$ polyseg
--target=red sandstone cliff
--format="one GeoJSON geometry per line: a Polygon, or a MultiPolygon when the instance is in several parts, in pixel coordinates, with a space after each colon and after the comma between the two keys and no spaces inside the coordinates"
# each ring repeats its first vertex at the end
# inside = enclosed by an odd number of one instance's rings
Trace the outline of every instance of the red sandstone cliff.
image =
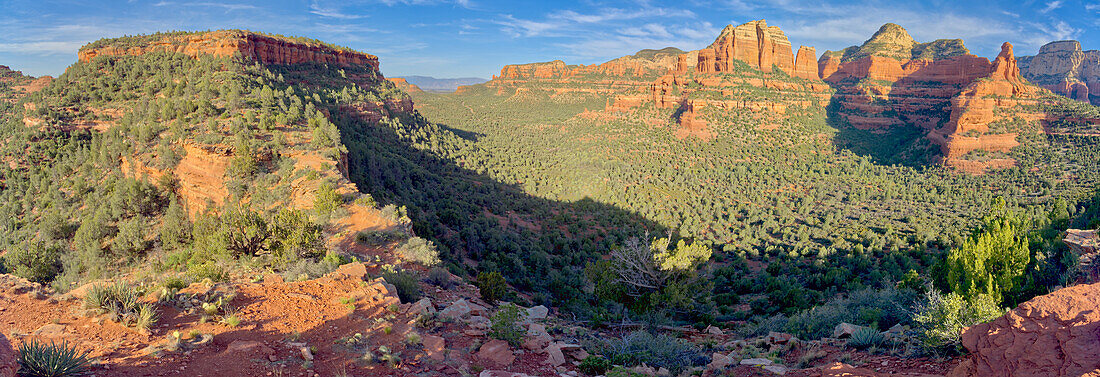
{"type": "MultiPolygon", "coordinates": [[[[695,70],[700,73],[709,73],[732,72],[736,69],[736,65],[733,61],[738,60],[747,64],[751,67],[766,72],[772,72],[773,66],[795,76],[795,58],[792,52],[792,46],[783,32],[777,26],[768,26],[764,19],[743,24],[735,27],[730,25],[723,29],[718,38],[708,47],[700,51],[695,70]]],[[[802,59],[814,60],[811,56],[802,59]]],[[[806,53],[813,54],[812,49],[806,53]]]]}
{"type": "Polygon", "coordinates": [[[344,49],[340,49],[317,43],[307,42],[244,31],[232,30],[222,30],[210,32],[178,35],[166,35],[162,38],[132,45],[110,44],[103,46],[91,46],[83,48],[78,52],[78,59],[83,62],[99,56],[139,55],[152,51],[167,51],[196,56],[204,54],[224,57],[238,55],[267,64],[325,63],[330,64],[367,66],[377,70],[379,66],[378,58],[373,55],[344,49]]]}
{"type": "Polygon", "coordinates": [[[424,92],[419,86],[410,83],[404,78],[387,78],[387,80],[394,84],[397,88],[408,93],[413,93],[424,92]]]}

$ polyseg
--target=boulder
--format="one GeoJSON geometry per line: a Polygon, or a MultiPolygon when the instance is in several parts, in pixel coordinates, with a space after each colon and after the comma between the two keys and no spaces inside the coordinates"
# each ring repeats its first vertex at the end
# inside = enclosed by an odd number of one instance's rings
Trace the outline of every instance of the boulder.
{"type": "Polygon", "coordinates": [[[705,330],[706,333],[713,335],[724,335],[724,333],[720,328],[713,326],[708,326],[705,330]]]}
{"type": "Polygon", "coordinates": [[[776,332],[772,331],[766,337],[766,341],[770,344],[785,344],[789,342],[794,339],[793,335],[785,333],[776,332]]]}
{"type": "Polygon", "coordinates": [[[478,352],[478,357],[483,360],[492,362],[497,364],[500,366],[509,366],[515,361],[515,356],[506,341],[498,339],[494,339],[483,345],[478,352]]]}
{"type": "Polygon", "coordinates": [[[527,309],[527,318],[532,320],[543,319],[547,317],[549,313],[549,309],[543,305],[539,305],[527,309]]]}
{"type": "Polygon", "coordinates": [[[1069,287],[1030,300],[993,321],[964,329],[960,337],[963,345],[971,354],[947,375],[951,377],[980,376],[1100,376],[1100,314],[1100,283],[1069,287]]]}
{"type": "Polygon", "coordinates": [[[363,263],[357,262],[340,265],[337,269],[329,273],[328,276],[335,278],[350,278],[363,280],[368,274],[366,267],[363,263]]]}
{"type": "Polygon", "coordinates": [[[445,352],[445,340],[443,337],[432,335],[425,335],[422,339],[422,344],[427,355],[434,360],[442,360],[446,357],[445,352]]]}
{"type": "Polygon", "coordinates": [[[524,348],[532,351],[544,349],[553,339],[546,330],[544,325],[538,324],[530,324],[528,327],[525,339],[523,345],[524,348]]]}
{"type": "Polygon", "coordinates": [[[505,371],[489,370],[483,370],[479,375],[479,377],[533,377],[523,373],[518,373],[505,371]]]}
{"type": "Polygon", "coordinates": [[[491,325],[491,323],[489,319],[485,317],[476,315],[470,317],[467,322],[471,328],[479,330],[488,330],[491,325]]]}
{"type": "Polygon", "coordinates": [[[706,370],[722,370],[733,364],[735,360],[731,357],[727,355],[719,353],[713,353],[712,355],[711,362],[706,366],[706,370]]]}
{"type": "Polygon", "coordinates": [[[470,304],[464,299],[459,299],[446,308],[439,312],[440,316],[453,319],[460,319],[470,314],[471,310],[470,304]]]}
{"type": "Polygon", "coordinates": [[[749,359],[745,359],[740,361],[739,365],[762,366],[771,365],[775,363],[771,360],[762,358],[751,358],[749,359]]]}
{"type": "Polygon", "coordinates": [[[4,335],[0,332],[0,377],[15,377],[19,367],[18,362],[18,358],[15,351],[12,346],[4,335]]]}
{"type": "Polygon", "coordinates": [[[437,312],[431,301],[429,297],[425,297],[420,300],[410,305],[406,312],[407,314],[416,315],[426,315],[437,312]]]}
{"type": "Polygon", "coordinates": [[[546,347],[544,351],[548,356],[545,362],[546,363],[553,366],[558,366],[564,364],[566,360],[564,353],[561,348],[559,343],[554,343],[546,347]]]}
{"type": "Polygon", "coordinates": [[[849,337],[854,333],[862,327],[860,326],[848,323],[839,323],[834,329],[832,336],[834,338],[841,339],[849,337]]]}

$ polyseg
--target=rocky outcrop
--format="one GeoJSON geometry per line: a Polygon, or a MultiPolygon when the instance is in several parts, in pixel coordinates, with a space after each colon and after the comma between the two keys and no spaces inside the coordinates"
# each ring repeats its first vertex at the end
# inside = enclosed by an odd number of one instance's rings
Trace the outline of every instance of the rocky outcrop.
{"type": "Polygon", "coordinates": [[[1100,314],[1100,283],[1065,288],[1046,295],[1034,298],[992,322],[978,325],[965,329],[962,333],[962,343],[971,354],[950,373],[948,377],[980,376],[1100,376],[1100,314]]]}
{"type": "MultiPolygon", "coordinates": [[[[1017,136],[1022,130],[993,130],[989,125],[1009,115],[1014,117],[1024,115],[1025,111],[1018,107],[1022,104],[1033,104],[1040,90],[1021,79],[1011,43],[1002,44],[1002,51],[993,62],[988,74],[966,86],[963,91],[951,99],[950,119],[943,127],[932,131],[928,138],[940,146],[942,159],[946,165],[953,165],[969,152],[980,149],[987,151],[1006,152],[1018,145],[1017,136]]],[[[1035,119],[1042,114],[1026,114],[1035,119]]]]}
{"type": "Polygon", "coordinates": [[[19,366],[18,363],[18,359],[14,349],[6,337],[0,332],[0,377],[15,377],[19,366]]]}
{"type": "Polygon", "coordinates": [[[700,73],[712,73],[733,72],[738,68],[734,60],[746,63],[751,67],[766,72],[771,72],[774,66],[794,76],[795,62],[791,44],[781,29],[775,26],[768,26],[765,20],[757,20],[737,26],[729,25],[724,28],[716,40],[709,46],[699,52],[696,69],[700,73]]]}
{"type": "Polygon", "coordinates": [[[133,37],[136,41],[128,41],[124,38],[90,45],[83,48],[78,52],[78,58],[82,63],[100,56],[112,56],[139,55],[154,51],[167,51],[185,54],[190,56],[211,55],[222,57],[229,57],[237,55],[266,64],[290,64],[313,63],[365,66],[375,69],[379,68],[378,58],[372,55],[347,49],[337,48],[315,42],[272,36],[251,32],[235,30],[221,30],[208,32],[184,34],[168,34],[161,37],[153,36],[133,37]]]}
{"type": "Polygon", "coordinates": [[[1034,56],[1024,56],[1019,58],[1021,74],[1030,81],[1061,95],[1083,102],[1089,102],[1094,105],[1100,105],[1100,51],[1096,50],[1083,51],[1079,42],[1069,40],[1052,42],[1041,47],[1038,54],[1034,56]]]}
{"type": "Polygon", "coordinates": [[[1021,106],[1036,104],[1044,97],[1038,88],[1022,78],[1011,44],[1005,43],[999,56],[993,61],[970,54],[960,39],[948,39],[919,44],[899,25],[886,24],[862,45],[824,53],[818,61],[818,71],[822,78],[836,88],[834,116],[841,118],[857,129],[876,130],[909,127],[920,128],[929,140],[940,147],[940,162],[973,173],[981,173],[988,169],[1015,166],[1015,161],[1005,156],[985,156],[976,160],[966,156],[973,151],[1004,153],[1018,145],[1017,137],[1020,132],[1038,132],[1029,122],[1045,118],[1034,106],[1021,106]]]}
{"type": "Polygon", "coordinates": [[[790,73],[791,75],[796,77],[814,80],[820,80],[820,75],[818,71],[818,65],[816,57],[816,51],[813,47],[805,46],[801,46],[797,53],[793,69],[790,73]]]}
{"type": "Polygon", "coordinates": [[[405,78],[387,78],[387,80],[394,84],[397,88],[408,93],[418,93],[423,91],[420,87],[414,84],[409,83],[405,78]]]}

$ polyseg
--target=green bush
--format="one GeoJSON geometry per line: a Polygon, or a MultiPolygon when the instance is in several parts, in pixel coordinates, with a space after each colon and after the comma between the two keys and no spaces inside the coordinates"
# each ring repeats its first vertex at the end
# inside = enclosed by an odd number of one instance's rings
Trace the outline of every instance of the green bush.
{"type": "Polygon", "coordinates": [[[507,291],[507,285],[503,276],[498,272],[482,272],[477,275],[475,285],[479,288],[482,299],[488,303],[493,304],[503,298],[507,291]]]}
{"type": "Polygon", "coordinates": [[[521,310],[516,304],[509,303],[499,307],[497,311],[490,317],[490,329],[489,336],[506,341],[510,344],[518,347],[522,342],[525,332],[522,327],[516,323],[520,320],[521,310]]]}
{"type": "Polygon", "coordinates": [[[853,333],[851,335],[847,342],[847,345],[852,348],[861,349],[880,345],[884,340],[884,336],[878,331],[873,328],[865,327],[861,327],[853,333]]]}
{"type": "Polygon", "coordinates": [[[586,374],[595,376],[598,375],[604,375],[612,366],[611,360],[598,356],[591,355],[584,359],[579,366],[580,371],[586,374]]]}
{"type": "Polygon", "coordinates": [[[63,377],[83,374],[91,364],[86,351],[79,352],[66,343],[56,344],[52,342],[49,344],[41,343],[36,340],[32,339],[19,346],[19,356],[18,361],[20,366],[19,375],[30,377],[63,377]]]}
{"type": "Polygon", "coordinates": [[[703,365],[708,362],[702,351],[691,344],[682,340],[665,335],[655,335],[642,331],[634,331],[621,338],[614,338],[596,341],[592,348],[598,353],[603,355],[613,364],[631,367],[644,363],[655,368],[667,367],[675,376],[684,369],[696,365],[703,365]]]}
{"type": "Polygon", "coordinates": [[[61,264],[62,248],[58,245],[47,245],[43,243],[34,243],[30,245],[23,245],[11,251],[4,256],[6,268],[13,274],[31,281],[45,284],[54,280],[61,271],[61,264]]]}
{"type": "Polygon", "coordinates": [[[208,261],[208,262],[196,265],[189,265],[187,273],[188,277],[194,281],[201,281],[207,279],[209,279],[214,282],[219,282],[228,280],[229,276],[228,272],[216,262],[212,261],[208,261]]]}
{"type": "Polygon", "coordinates": [[[1026,233],[1030,226],[1022,217],[1007,210],[1004,199],[997,198],[994,203],[990,214],[985,217],[983,227],[972,234],[961,246],[950,251],[945,259],[947,284],[952,292],[956,292],[964,298],[970,300],[982,295],[990,295],[997,305],[1002,303],[1005,294],[1019,287],[1030,259],[1029,241],[1026,233]]]}
{"type": "Polygon", "coordinates": [[[440,263],[439,253],[434,243],[419,237],[412,237],[405,243],[396,250],[405,258],[428,267],[440,263]]]}
{"type": "Polygon", "coordinates": [[[451,274],[445,268],[436,267],[429,270],[426,280],[428,283],[444,289],[448,289],[454,286],[455,282],[451,278],[451,274]]]}
{"type": "Polygon", "coordinates": [[[887,328],[899,323],[908,323],[911,319],[910,310],[916,298],[916,291],[905,289],[886,288],[881,290],[867,289],[853,292],[845,296],[839,296],[825,303],[791,316],[785,327],[785,331],[804,339],[817,339],[827,337],[837,325],[843,322],[879,328],[887,328]]]}
{"type": "Polygon", "coordinates": [[[401,270],[396,271],[383,272],[383,277],[386,282],[394,285],[400,299],[403,303],[409,303],[414,302],[420,299],[421,293],[418,281],[418,277],[413,273],[401,270]]]}
{"type": "Polygon", "coordinates": [[[921,332],[921,341],[926,350],[934,352],[943,352],[952,353],[960,351],[960,335],[963,328],[990,321],[1002,315],[1005,311],[999,307],[996,299],[989,295],[979,295],[969,300],[954,292],[944,295],[933,289],[929,289],[924,298],[915,306],[913,318],[921,332]]]}

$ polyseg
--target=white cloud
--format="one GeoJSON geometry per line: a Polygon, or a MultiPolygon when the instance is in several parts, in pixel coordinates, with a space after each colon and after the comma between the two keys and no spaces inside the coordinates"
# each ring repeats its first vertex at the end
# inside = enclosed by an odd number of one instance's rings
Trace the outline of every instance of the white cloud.
{"type": "Polygon", "coordinates": [[[161,1],[152,5],[159,7],[169,6],[196,7],[207,7],[220,8],[224,9],[228,12],[229,11],[246,10],[257,9],[256,6],[245,4],[222,3],[214,2],[178,2],[161,1]]]}
{"type": "Polygon", "coordinates": [[[334,7],[326,7],[322,5],[317,1],[313,1],[310,5],[310,13],[318,16],[341,19],[357,19],[366,17],[362,15],[350,14],[341,12],[340,10],[334,7]]]}
{"type": "Polygon", "coordinates": [[[1046,3],[1046,7],[1040,10],[1040,13],[1048,13],[1057,9],[1061,7],[1062,5],[1062,1],[1060,0],[1057,0],[1046,3]]]}
{"type": "Polygon", "coordinates": [[[74,41],[39,41],[37,42],[26,42],[0,43],[0,52],[21,53],[39,54],[44,55],[67,54],[73,54],[85,43],[74,41]]]}

